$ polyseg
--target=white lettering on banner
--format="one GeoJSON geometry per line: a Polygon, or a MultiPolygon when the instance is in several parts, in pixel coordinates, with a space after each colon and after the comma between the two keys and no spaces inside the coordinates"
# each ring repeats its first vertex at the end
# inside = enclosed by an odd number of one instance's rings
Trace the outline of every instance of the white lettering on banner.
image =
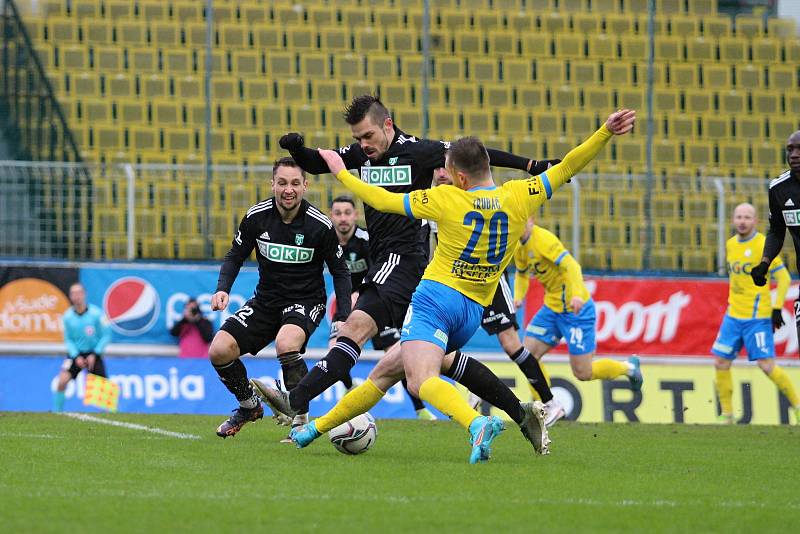
{"type": "MultiPolygon", "coordinates": [[[[120,398],[144,400],[146,407],[155,407],[156,402],[168,398],[175,400],[199,401],[205,399],[205,384],[203,375],[188,375],[180,377],[177,368],[171,367],[168,371],[168,376],[158,374],[138,375],[134,374],[124,375],[111,375],[110,380],[120,386],[120,398]]],[[[85,390],[85,373],[80,373],[76,379],[68,384],[65,393],[66,398],[83,398],[85,390]]],[[[58,378],[57,375],[51,382],[51,391],[55,391],[58,378]]]]}
{"type": "MultiPolygon", "coordinates": [[[[229,294],[229,305],[225,310],[219,311],[211,311],[211,302],[212,294],[208,293],[203,293],[196,296],[200,309],[204,316],[218,328],[223,324],[225,320],[240,308],[247,300],[244,296],[234,293],[229,294]]],[[[167,300],[165,318],[165,325],[167,329],[171,329],[174,324],[182,319],[184,307],[189,298],[188,294],[184,292],[178,292],[170,295],[167,300]]]]}
{"type": "Polygon", "coordinates": [[[601,301],[595,302],[597,313],[597,341],[605,341],[613,336],[618,342],[628,343],[641,339],[645,342],[652,342],[657,340],[661,342],[668,342],[675,338],[680,320],[682,311],[691,303],[691,296],[681,291],[672,294],[666,302],[662,300],[646,306],[637,301],[630,301],[623,303],[619,308],[611,301],[601,301]]]}
{"type": "Polygon", "coordinates": [[[47,313],[27,313],[8,311],[4,309],[0,314],[0,332],[12,334],[25,332],[36,333],[44,332],[53,333],[62,332],[63,326],[60,317],[47,313]]]}

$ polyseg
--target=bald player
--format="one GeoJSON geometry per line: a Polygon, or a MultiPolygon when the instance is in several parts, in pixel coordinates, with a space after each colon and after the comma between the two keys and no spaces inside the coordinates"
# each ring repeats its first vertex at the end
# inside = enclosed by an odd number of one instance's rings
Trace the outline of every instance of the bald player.
{"type": "Polygon", "coordinates": [[[782,309],[791,280],[787,270],[779,257],[775,257],[769,265],[768,273],[778,282],[774,302],[771,298],[769,284],[757,286],[750,277],[753,264],[761,256],[766,237],[755,229],[757,221],[755,208],[751,204],[743,203],[734,208],[733,223],[735,235],[726,242],[726,259],[730,283],[729,287],[728,308],[711,351],[716,357],[716,388],[721,410],[718,421],[724,424],[733,424],[731,364],[744,345],[750,361],[754,361],[792,403],[796,423],[800,412],[800,402],[794,387],[785,371],[776,365],[773,332],[783,326],[782,309]]]}

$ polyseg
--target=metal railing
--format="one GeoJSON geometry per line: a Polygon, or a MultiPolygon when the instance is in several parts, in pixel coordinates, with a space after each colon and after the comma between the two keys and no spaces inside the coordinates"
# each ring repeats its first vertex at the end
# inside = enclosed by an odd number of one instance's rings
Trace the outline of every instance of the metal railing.
{"type": "MultiPolygon", "coordinates": [[[[207,197],[205,165],[91,165],[63,163],[0,161],[0,257],[55,258],[73,260],[161,259],[220,260],[227,250],[241,218],[250,206],[271,195],[272,167],[215,166],[207,197]]],[[[687,177],[657,178],[649,189],[645,176],[581,174],[557,192],[537,213],[537,223],[557,234],[587,270],[614,271],[644,271],[725,272],[725,242],[731,234],[730,220],[733,209],[739,202],[753,203],[761,220],[759,230],[766,231],[767,201],[767,180],[687,177]]],[[[348,192],[332,175],[310,176],[306,199],[326,212],[335,196],[348,192]]],[[[520,173],[496,172],[497,181],[523,177],[520,173]]]]}

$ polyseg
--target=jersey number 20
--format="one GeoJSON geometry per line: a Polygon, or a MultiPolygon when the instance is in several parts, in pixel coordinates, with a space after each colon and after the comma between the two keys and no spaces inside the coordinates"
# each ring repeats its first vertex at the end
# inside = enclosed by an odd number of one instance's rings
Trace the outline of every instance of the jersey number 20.
{"type": "MultiPolygon", "coordinates": [[[[487,260],[490,264],[495,265],[499,264],[504,257],[507,248],[508,232],[508,217],[506,213],[499,211],[493,215],[489,221],[489,234],[488,243],[487,260]]],[[[460,257],[460,260],[472,264],[477,264],[480,260],[473,253],[480,237],[483,232],[485,224],[485,220],[482,214],[476,211],[470,211],[465,216],[463,222],[464,226],[473,226],[472,233],[468,242],[460,257]]]]}

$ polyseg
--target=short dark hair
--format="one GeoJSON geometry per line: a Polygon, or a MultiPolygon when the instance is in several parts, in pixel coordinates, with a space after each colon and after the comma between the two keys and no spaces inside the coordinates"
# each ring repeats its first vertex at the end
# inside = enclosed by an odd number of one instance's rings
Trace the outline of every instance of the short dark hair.
{"type": "Polygon", "coordinates": [[[451,143],[447,151],[450,160],[455,168],[472,178],[476,178],[486,174],[489,170],[489,158],[487,150],[478,137],[468,136],[459,139],[451,143]]]}
{"type": "Polygon", "coordinates": [[[274,162],[273,167],[273,177],[279,167],[285,167],[296,168],[300,169],[301,174],[304,180],[306,177],[305,171],[304,171],[291,156],[286,156],[280,158],[274,162]]]}
{"type": "Polygon", "coordinates": [[[353,98],[349,106],[345,107],[343,115],[346,122],[350,125],[354,125],[362,121],[368,114],[375,123],[381,125],[390,115],[388,110],[377,96],[369,95],[361,95],[353,98]]]}
{"type": "Polygon", "coordinates": [[[355,204],[354,200],[351,196],[347,195],[340,195],[333,199],[331,203],[331,207],[333,204],[341,202],[342,203],[350,203],[355,209],[355,204]]]}

